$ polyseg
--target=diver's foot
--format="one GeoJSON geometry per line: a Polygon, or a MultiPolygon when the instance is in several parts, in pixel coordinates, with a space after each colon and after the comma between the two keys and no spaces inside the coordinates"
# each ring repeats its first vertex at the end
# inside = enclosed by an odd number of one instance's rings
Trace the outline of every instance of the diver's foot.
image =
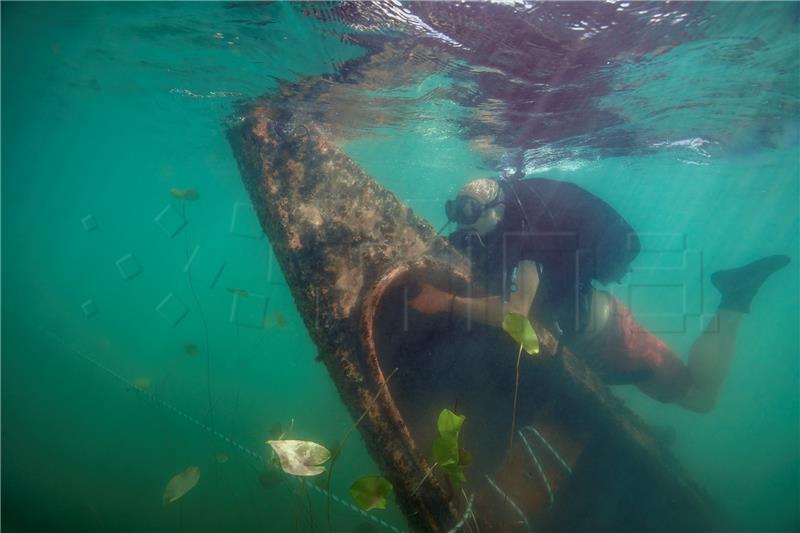
{"type": "Polygon", "coordinates": [[[790,258],[785,255],[774,255],[762,258],[739,268],[734,269],[717,271],[711,275],[711,283],[722,293],[722,299],[719,308],[744,313],[748,313],[753,298],[766,279],[775,272],[789,264],[790,258]]]}

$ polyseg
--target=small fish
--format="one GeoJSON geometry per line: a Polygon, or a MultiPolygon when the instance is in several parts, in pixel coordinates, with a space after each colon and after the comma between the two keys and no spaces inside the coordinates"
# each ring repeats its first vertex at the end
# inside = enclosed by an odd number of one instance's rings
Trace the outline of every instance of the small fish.
{"type": "Polygon", "coordinates": [[[180,473],[172,477],[166,486],[163,497],[163,504],[166,505],[179,499],[194,487],[198,483],[200,476],[200,468],[197,466],[190,466],[180,473]]]}
{"type": "Polygon", "coordinates": [[[215,453],[215,458],[217,462],[217,463],[222,464],[226,463],[229,459],[229,457],[225,452],[219,451],[215,453]]]}
{"type": "Polygon", "coordinates": [[[230,288],[226,288],[227,291],[238,296],[245,297],[249,296],[249,295],[248,291],[243,289],[232,288],[228,287],[230,288]]]}
{"type": "Polygon", "coordinates": [[[197,356],[199,352],[199,348],[194,342],[187,341],[184,345],[184,353],[191,357],[197,356]]]}
{"type": "Polygon", "coordinates": [[[199,198],[199,194],[194,189],[190,188],[183,189],[174,187],[169,191],[172,196],[181,199],[189,201],[195,201],[199,198]]]}

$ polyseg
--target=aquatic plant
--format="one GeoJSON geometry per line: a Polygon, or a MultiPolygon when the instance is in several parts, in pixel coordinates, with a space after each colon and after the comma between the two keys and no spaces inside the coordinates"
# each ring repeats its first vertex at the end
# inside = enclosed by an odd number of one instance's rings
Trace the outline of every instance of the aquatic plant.
{"type": "Polygon", "coordinates": [[[520,351],[524,350],[530,355],[535,355],[539,353],[539,339],[529,319],[524,315],[517,313],[510,312],[505,315],[502,325],[503,330],[513,338],[520,346],[520,351]]]}
{"type": "Polygon", "coordinates": [[[512,447],[514,435],[519,381],[519,371],[522,351],[524,350],[530,355],[537,355],[539,352],[539,339],[529,319],[524,315],[517,313],[510,312],[504,317],[502,325],[503,330],[507,333],[520,345],[516,360],[515,383],[512,412],[512,418],[509,445],[509,453],[512,447]]]}
{"type": "Polygon", "coordinates": [[[445,472],[453,485],[458,485],[466,481],[463,469],[471,464],[472,460],[471,454],[459,446],[460,429],[465,419],[465,415],[458,415],[446,408],[441,411],[437,421],[437,429],[440,435],[434,440],[432,453],[435,462],[414,489],[412,495],[416,493],[436,468],[441,467],[445,472]]]}
{"type": "Polygon", "coordinates": [[[336,452],[331,463],[327,478],[327,494],[328,494],[326,511],[327,517],[328,532],[332,531],[331,520],[331,497],[330,486],[334,467],[339,457],[344,446],[351,435],[366,416],[371,405],[377,402],[383,392],[388,388],[388,384],[391,379],[398,370],[396,367],[385,379],[383,383],[373,397],[370,405],[366,407],[362,413],[349,429],[340,442],[336,442],[338,445],[336,452]]]}
{"type": "MultiPolygon", "coordinates": [[[[317,476],[327,470],[322,464],[331,460],[325,483],[320,480],[316,483],[323,488],[327,494],[327,514],[328,530],[332,532],[330,511],[331,503],[330,485],[334,467],[346,442],[368,413],[369,405],[348,430],[341,441],[333,439],[329,448],[310,441],[286,440],[282,439],[293,428],[294,418],[290,423],[288,428],[283,428],[281,424],[276,422],[270,429],[271,440],[266,441],[274,452],[271,458],[273,465],[286,473],[303,478],[303,494],[308,498],[305,488],[304,478],[317,476]]],[[[351,486],[351,496],[354,489],[363,501],[370,500],[377,507],[380,503],[379,495],[384,493],[384,500],[381,508],[385,508],[385,497],[393,488],[387,480],[381,478],[389,487],[388,491],[383,483],[376,481],[361,481],[371,479],[366,477],[351,486]]],[[[383,383],[372,399],[372,403],[376,402],[388,385],[389,381],[398,369],[394,369],[385,379],[383,383]]],[[[262,475],[258,480],[266,487],[265,482],[272,484],[273,480],[262,475]]],[[[310,520],[313,525],[313,515],[309,498],[308,507],[310,520]]]]}
{"type": "Polygon", "coordinates": [[[331,453],[327,448],[311,441],[291,440],[266,440],[280,461],[280,467],[286,473],[297,476],[315,476],[323,473],[326,469],[321,465],[331,458],[331,453]]]}
{"type": "MultiPolygon", "coordinates": [[[[314,526],[313,510],[310,497],[306,489],[305,477],[317,476],[325,471],[325,466],[320,466],[331,458],[330,450],[319,444],[311,441],[291,440],[278,440],[265,441],[272,447],[273,453],[271,460],[274,465],[277,458],[279,468],[284,472],[291,475],[301,477],[301,493],[298,497],[298,510],[302,505],[302,499],[306,499],[309,519],[313,532],[314,526]]],[[[260,477],[261,485],[266,486],[260,477]]],[[[282,438],[285,433],[281,433],[282,438]]],[[[293,426],[293,418],[291,424],[293,426]]]]}
{"type": "Polygon", "coordinates": [[[163,504],[166,505],[179,499],[195,486],[199,480],[200,476],[200,470],[198,466],[191,466],[172,477],[167,484],[163,496],[163,504]]]}
{"type": "MultiPolygon", "coordinates": [[[[104,373],[123,386],[125,390],[134,391],[151,402],[166,413],[177,416],[201,429],[213,437],[225,441],[232,446],[234,451],[239,451],[244,456],[257,461],[261,464],[264,460],[262,454],[246,447],[229,436],[222,433],[215,428],[188,414],[179,408],[145,388],[137,388],[135,384],[110,368],[88,353],[68,344],[66,340],[50,331],[40,328],[45,337],[50,339],[67,353],[87,362],[99,371],[104,373]]],[[[268,490],[290,479],[281,473],[280,464],[275,464],[275,469],[268,465],[261,471],[255,470],[258,474],[258,481],[263,489],[268,490]]],[[[269,432],[275,432],[274,437],[291,432],[294,422],[293,418],[286,429],[279,423],[274,423],[269,432]]],[[[186,493],[188,489],[178,496],[172,497],[178,493],[169,488],[164,494],[169,496],[164,500],[165,506],[169,501],[174,501],[186,493]]],[[[336,498],[337,502],[343,505],[345,509],[353,511],[353,507],[346,503],[344,499],[336,498]]],[[[302,483],[306,478],[291,478],[302,483]]],[[[368,516],[370,520],[379,523],[374,516],[368,516]]],[[[196,477],[199,481],[199,467],[196,477]]],[[[323,488],[316,489],[325,492],[323,488]]],[[[327,493],[329,499],[331,494],[327,493]]]]}
{"type": "Polygon", "coordinates": [[[393,487],[389,481],[382,477],[378,476],[366,476],[359,479],[352,484],[350,491],[352,497],[362,511],[369,511],[373,509],[386,509],[387,497],[393,491],[393,487]]]}
{"type": "Polygon", "coordinates": [[[463,471],[465,466],[471,461],[471,457],[464,453],[464,458],[470,461],[462,460],[462,450],[459,446],[459,434],[465,419],[465,415],[458,415],[446,408],[441,411],[437,421],[437,428],[439,435],[433,442],[433,457],[435,464],[444,470],[453,484],[457,485],[466,481],[463,471]]]}

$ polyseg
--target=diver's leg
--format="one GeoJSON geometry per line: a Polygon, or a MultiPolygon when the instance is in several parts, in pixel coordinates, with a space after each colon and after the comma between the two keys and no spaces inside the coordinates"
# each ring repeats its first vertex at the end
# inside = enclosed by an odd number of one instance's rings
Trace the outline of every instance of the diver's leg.
{"type": "Polygon", "coordinates": [[[607,292],[595,290],[592,295],[591,308],[591,318],[588,328],[573,339],[569,339],[568,346],[585,361],[606,381],[613,384],[636,384],[643,392],[662,402],[674,402],[686,395],[691,383],[688,369],[678,356],[666,343],[639,324],[625,305],[607,292]]]}
{"type": "Polygon", "coordinates": [[[739,268],[715,272],[711,276],[712,283],[720,292],[722,296],[719,309],[742,313],[749,313],[752,300],[762,285],[772,274],[788,265],[790,261],[789,257],[784,255],[773,255],[758,260],[739,268]]]}
{"type": "Polygon", "coordinates": [[[710,279],[722,296],[719,309],[714,319],[691,347],[688,365],[692,380],[692,386],[685,397],[679,403],[688,408],[699,411],[708,411],[715,405],[723,382],[727,374],[734,352],[736,338],[742,317],[749,312],[752,300],[763,283],[769,276],[789,263],[789,257],[781,255],[776,255],[763,258],[740,268],[715,272],[710,279]]]}
{"type": "Polygon", "coordinates": [[[617,383],[634,383],[645,393],[661,402],[674,402],[693,411],[706,412],[713,408],[733,357],[736,337],[742,316],[750,310],[751,301],[760,287],[770,275],[788,264],[789,258],[785,256],[771,256],[751,263],[741,268],[713,273],[711,281],[722,295],[719,311],[707,330],[699,337],[691,348],[687,365],[660,339],[641,326],[622,302],[602,291],[594,291],[590,327],[571,341],[572,348],[607,378],[617,383]]]}
{"type": "Polygon", "coordinates": [[[688,368],[692,379],[692,384],[685,397],[677,402],[681,405],[694,411],[703,412],[710,411],[716,403],[722,385],[727,374],[734,351],[736,338],[743,313],[735,311],[720,309],[704,332],[696,339],[689,352],[688,368]]]}

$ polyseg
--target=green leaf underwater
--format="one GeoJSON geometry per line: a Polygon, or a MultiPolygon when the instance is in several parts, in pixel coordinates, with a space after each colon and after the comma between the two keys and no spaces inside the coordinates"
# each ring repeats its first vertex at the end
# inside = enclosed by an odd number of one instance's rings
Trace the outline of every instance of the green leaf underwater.
{"type": "Polygon", "coordinates": [[[502,324],[503,330],[507,333],[530,355],[535,355],[539,353],[539,339],[529,319],[525,316],[521,314],[510,312],[505,317],[502,324]]]}
{"type": "Polygon", "coordinates": [[[354,482],[350,489],[351,496],[362,511],[369,511],[373,509],[386,509],[387,499],[388,495],[393,491],[393,487],[389,481],[382,477],[378,476],[365,476],[354,482]]]}

